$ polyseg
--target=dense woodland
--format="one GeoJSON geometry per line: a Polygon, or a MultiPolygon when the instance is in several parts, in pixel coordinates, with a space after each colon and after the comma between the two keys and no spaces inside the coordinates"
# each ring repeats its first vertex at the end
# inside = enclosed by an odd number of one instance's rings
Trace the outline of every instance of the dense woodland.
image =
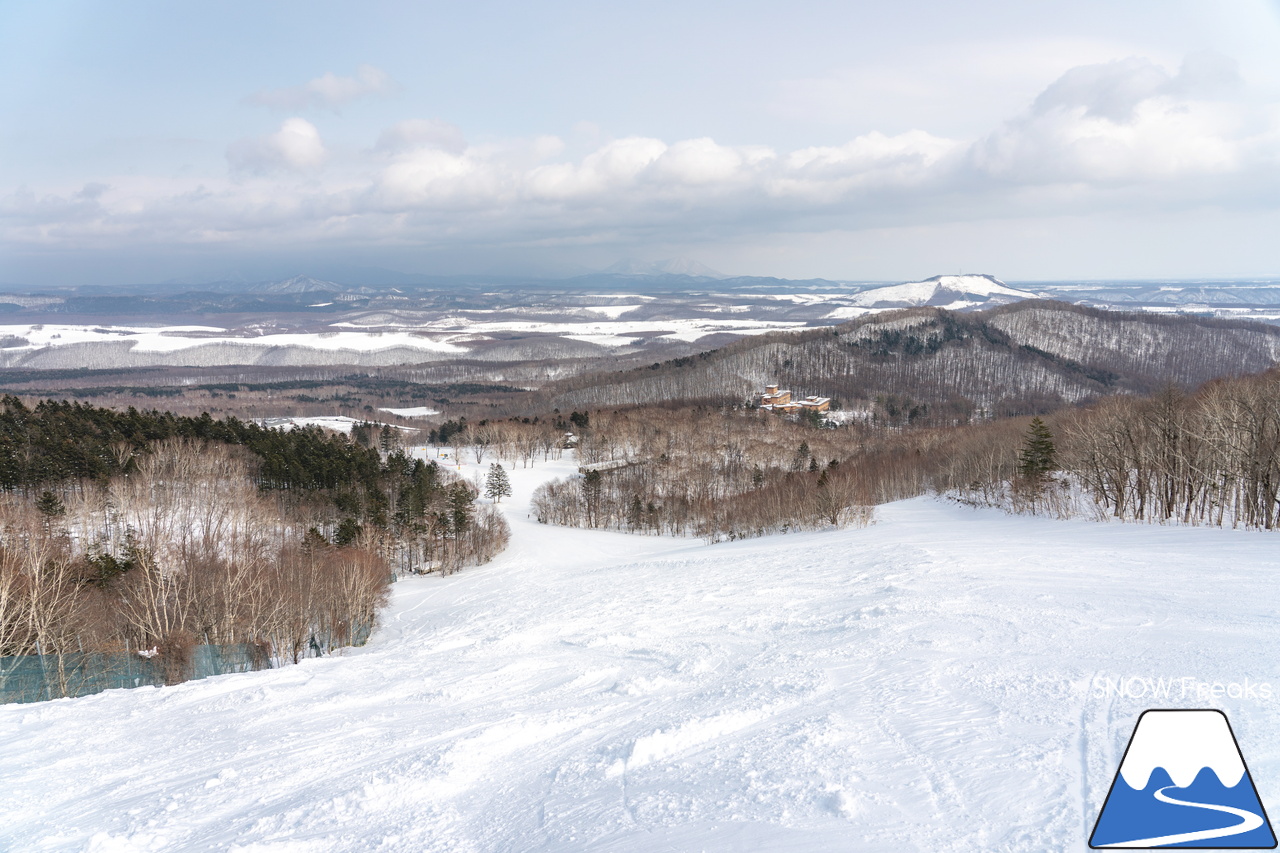
{"type": "Polygon", "coordinates": [[[451,571],[488,560],[505,546],[508,527],[491,506],[474,504],[478,490],[431,462],[409,459],[382,430],[364,429],[366,444],[314,429],[270,430],[232,419],[188,418],[157,412],[117,412],[76,404],[44,402],[30,408],[10,396],[0,407],[0,655],[153,649],[178,656],[195,644],[252,643],[276,661],[361,640],[369,633],[395,571],[451,571]]]}

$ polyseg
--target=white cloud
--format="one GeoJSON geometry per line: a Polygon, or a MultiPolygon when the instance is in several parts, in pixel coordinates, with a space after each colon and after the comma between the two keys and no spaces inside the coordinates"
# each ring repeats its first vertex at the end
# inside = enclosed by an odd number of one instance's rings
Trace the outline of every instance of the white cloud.
{"type": "Polygon", "coordinates": [[[315,169],[325,162],[327,153],[317,128],[305,119],[294,117],[285,120],[276,132],[263,137],[240,140],[228,146],[227,157],[233,171],[261,174],[278,170],[302,171],[315,169]]]}
{"type": "Polygon", "coordinates": [[[684,186],[706,186],[738,183],[749,178],[751,167],[772,158],[775,154],[769,149],[741,149],[720,145],[710,138],[699,138],[675,143],[666,149],[653,164],[653,176],[656,181],[684,186]]]}
{"type": "Polygon", "coordinates": [[[774,195],[800,197],[828,203],[835,202],[862,191],[886,189],[891,187],[912,188],[945,178],[954,154],[963,145],[960,141],[938,137],[923,131],[912,131],[891,137],[877,132],[862,135],[842,146],[813,147],[797,150],[785,158],[785,168],[775,177],[772,188],[774,195]]]}
{"type": "Polygon", "coordinates": [[[395,89],[395,83],[392,78],[379,68],[367,64],[359,66],[354,76],[342,76],[328,72],[301,85],[257,92],[244,100],[249,103],[281,110],[296,111],[312,108],[336,110],[357,99],[372,95],[387,94],[395,89]]]}
{"type": "Polygon", "coordinates": [[[622,192],[635,185],[644,171],[666,152],[668,146],[659,139],[633,137],[612,141],[584,157],[580,163],[562,163],[545,165],[532,169],[524,182],[529,198],[545,201],[580,199],[598,199],[602,193],[622,192]]]}
{"type": "Polygon", "coordinates": [[[399,122],[381,133],[374,149],[381,152],[400,152],[417,148],[428,148],[441,150],[454,154],[461,154],[466,148],[466,141],[460,128],[450,123],[435,119],[428,120],[414,119],[399,122]]]}
{"type": "Polygon", "coordinates": [[[896,134],[867,132],[843,143],[779,151],[765,146],[731,145],[705,137],[672,141],[640,136],[601,141],[585,153],[567,157],[564,142],[554,137],[469,146],[458,128],[438,120],[406,120],[385,129],[372,147],[329,152],[314,124],[290,117],[271,135],[235,142],[226,150],[232,177],[189,182],[118,177],[41,194],[27,189],[0,200],[0,224],[5,242],[54,244],[96,239],[273,245],[323,242],[331,246],[484,244],[488,246],[703,239],[739,240],[786,231],[855,229],[1009,217],[1041,217],[1140,210],[1169,211],[1208,205],[1277,207],[1280,168],[1280,109],[1239,96],[1241,84],[1230,61],[1204,54],[1189,58],[1176,73],[1141,58],[1070,68],[1015,117],[978,139],[949,138],[918,129],[896,134]]]}
{"type": "Polygon", "coordinates": [[[1233,62],[1208,53],[1190,56],[1176,75],[1140,57],[1072,68],[1042,92],[1027,113],[1014,119],[972,146],[971,163],[978,174],[1024,185],[1071,183],[1107,185],[1189,180],[1211,175],[1225,175],[1263,165],[1255,156],[1260,138],[1276,133],[1274,116],[1258,129],[1256,109],[1221,97],[1240,84],[1233,62]]]}

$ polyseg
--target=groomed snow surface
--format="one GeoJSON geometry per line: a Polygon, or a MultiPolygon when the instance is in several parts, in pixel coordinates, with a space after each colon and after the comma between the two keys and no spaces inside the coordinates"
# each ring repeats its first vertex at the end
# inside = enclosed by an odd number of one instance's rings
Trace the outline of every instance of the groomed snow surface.
{"type": "Polygon", "coordinates": [[[718,544],[546,527],[527,519],[525,502],[536,483],[572,470],[568,461],[512,471],[512,547],[489,566],[398,583],[382,627],[365,648],[273,671],[225,676],[163,689],[120,690],[78,699],[0,708],[0,849],[20,851],[518,851],[1082,851],[1139,713],[1147,707],[1221,707],[1230,719],[1264,803],[1280,811],[1280,731],[1274,536],[1268,534],[1022,518],[922,499],[880,507],[873,527],[718,544]],[[1192,694],[1152,700],[1133,678],[1191,678],[1192,694]],[[1271,683],[1273,696],[1196,696],[1197,685],[1243,684],[1271,683]],[[1108,679],[1128,682],[1128,696],[1103,688],[1108,679]]]}

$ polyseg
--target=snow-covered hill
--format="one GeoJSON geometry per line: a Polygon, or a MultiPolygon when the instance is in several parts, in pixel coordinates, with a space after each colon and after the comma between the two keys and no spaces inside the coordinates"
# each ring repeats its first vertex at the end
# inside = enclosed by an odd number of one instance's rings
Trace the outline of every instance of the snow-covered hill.
{"type": "Polygon", "coordinates": [[[868,289],[853,297],[854,304],[861,307],[881,309],[903,307],[934,306],[955,310],[977,310],[1022,300],[1038,298],[1036,293],[1009,287],[992,275],[940,275],[921,281],[868,289]]]}
{"type": "Polygon", "coordinates": [[[1275,656],[1274,534],[1013,518],[924,499],[881,507],[874,527],[719,544],[546,527],[528,520],[525,502],[536,482],[572,470],[566,462],[513,471],[512,547],[489,567],[399,583],[383,626],[365,648],[283,669],[0,710],[0,849],[31,851],[406,851],[869,851],[1082,850],[1139,713],[1147,707],[1221,707],[1228,713],[1264,802],[1280,803],[1280,660],[1275,656]],[[1185,679],[1154,699],[1145,679],[1185,679]]]}

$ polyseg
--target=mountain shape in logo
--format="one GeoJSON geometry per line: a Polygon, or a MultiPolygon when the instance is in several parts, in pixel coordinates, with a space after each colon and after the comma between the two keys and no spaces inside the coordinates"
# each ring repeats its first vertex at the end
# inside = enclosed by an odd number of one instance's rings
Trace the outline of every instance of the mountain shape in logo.
{"type": "Polygon", "coordinates": [[[1278,844],[1226,716],[1218,710],[1148,710],[1141,714],[1088,843],[1091,848],[1274,849],[1278,844]]]}

